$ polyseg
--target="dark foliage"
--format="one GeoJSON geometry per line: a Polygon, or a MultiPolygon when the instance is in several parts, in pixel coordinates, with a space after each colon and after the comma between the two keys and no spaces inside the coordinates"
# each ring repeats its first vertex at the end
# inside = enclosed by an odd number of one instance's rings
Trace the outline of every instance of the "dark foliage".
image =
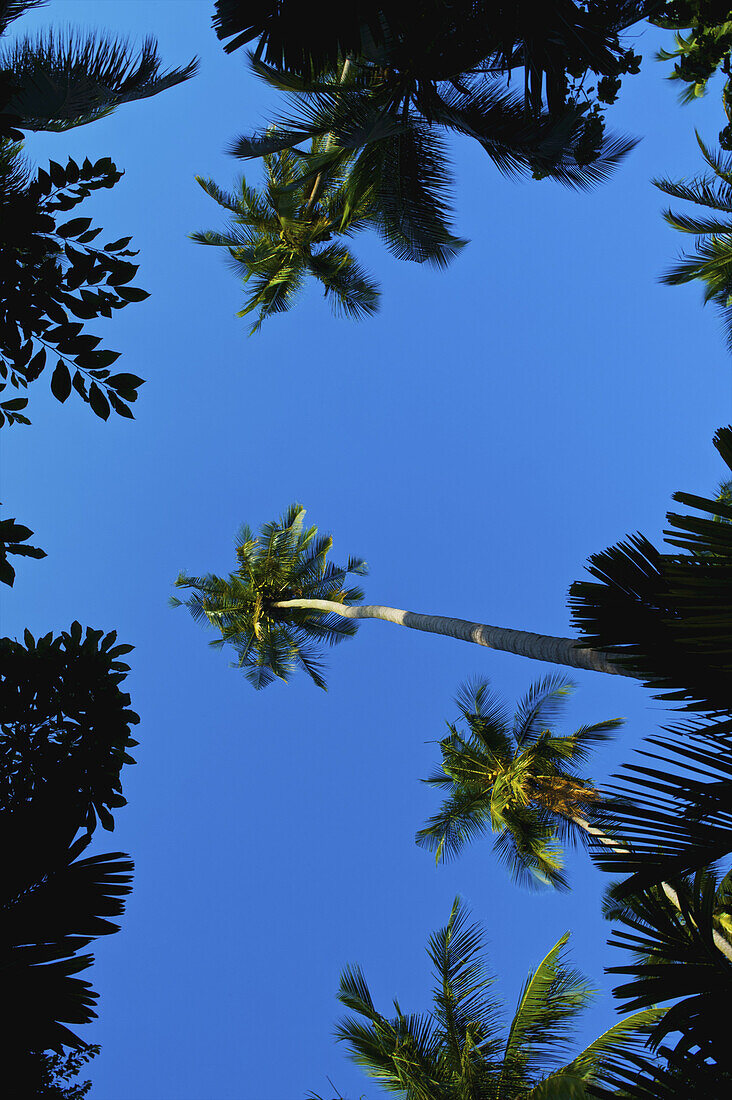
{"type": "Polygon", "coordinates": [[[9,554],[39,559],[47,556],[44,550],[27,544],[27,540],[34,534],[29,528],[16,522],[14,518],[0,520],[0,582],[13,586],[15,578],[15,571],[8,559],[9,554]]]}
{"type": "MultiPolygon", "coordinates": [[[[0,51],[0,132],[16,139],[19,131],[61,131],[98,120],[125,103],[153,96],[192,77],[198,68],[196,58],[183,67],[164,72],[155,39],[147,37],[139,49],[122,39],[100,33],[79,34],[72,30],[59,33],[51,29],[29,37],[17,39],[0,51]]],[[[13,19],[35,4],[31,3],[7,4],[16,10],[13,19]]],[[[0,12],[0,34],[6,29],[0,12]]]]}
{"type": "Polygon", "coordinates": [[[0,835],[4,856],[3,883],[0,895],[0,961],[3,1001],[8,1010],[3,1025],[2,1043],[6,1055],[11,1051],[27,1055],[30,1051],[60,1050],[62,1046],[83,1047],[83,1043],[69,1027],[88,1023],[97,1015],[94,1009],[98,996],[88,982],[76,976],[92,965],[93,956],[79,953],[96,938],[120,930],[114,919],[124,911],[123,897],[129,893],[133,863],[119,851],[80,859],[90,839],[87,834],[70,843],[67,839],[70,829],[62,801],[53,806],[47,798],[40,804],[0,812],[0,835]]]}
{"type": "Polygon", "coordinates": [[[612,820],[614,830],[627,842],[630,850],[623,852],[598,847],[592,855],[603,870],[632,876],[616,888],[618,896],[626,896],[665,880],[672,880],[715,864],[732,852],[732,721],[701,725],[697,723],[673,726],[667,730],[674,738],[650,738],[645,743],[655,752],[645,748],[636,755],[639,762],[626,765],[609,788],[605,811],[612,820]]]}
{"type": "MultiPolygon", "coordinates": [[[[658,697],[682,703],[686,708],[713,712],[718,718],[732,715],[730,692],[732,676],[732,504],[722,499],[715,500],[686,493],[675,493],[673,499],[707,515],[667,513],[670,530],[664,532],[668,544],[684,553],[662,553],[641,535],[631,536],[624,542],[590,558],[589,570],[598,580],[575,582],[570,589],[570,604],[576,624],[588,646],[605,650],[613,661],[629,669],[660,693],[658,697]]],[[[713,443],[732,472],[732,427],[718,430],[713,443]]]]}
{"type": "Polygon", "coordinates": [[[114,828],[111,810],[126,805],[121,792],[120,772],[123,765],[135,763],[128,751],[138,743],[130,737],[130,726],[139,723],[138,715],[129,709],[130,696],[119,688],[130,667],[118,659],[134,647],[116,644],[116,634],[87,628],[85,635],[77,622],[55,638],[50,633],[37,640],[26,630],[24,644],[7,638],[0,639],[0,806],[5,813],[30,804],[37,805],[49,798],[52,804],[62,803],[72,834],[80,827],[93,832],[98,818],[105,830],[114,828]]]}
{"type": "MultiPolygon", "coordinates": [[[[78,975],[93,963],[92,955],[80,953],[97,937],[114,933],[130,886],[133,863],[121,852],[82,857],[98,821],[107,829],[113,828],[112,810],[125,804],[120,781],[122,765],[134,762],[126,751],[138,743],[129,736],[129,727],[139,719],[128,707],[130,697],[119,688],[129,667],[117,659],[133,647],[115,644],[116,636],[73,624],[69,632],[36,639],[26,630],[24,643],[0,639],[0,843],[3,853],[3,876],[0,891],[0,987],[6,1009],[0,1041],[6,1083],[28,1077],[34,1082],[43,1069],[64,1068],[42,1053],[86,1046],[70,1028],[93,1020],[98,994],[78,975]]],[[[47,1095],[76,1097],[84,1093],[55,1091],[47,1095]]]]}
{"type": "Polygon", "coordinates": [[[551,110],[563,110],[571,85],[578,85],[591,73],[601,78],[597,99],[612,102],[622,73],[636,71],[640,59],[621,45],[621,32],[646,14],[654,5],[637,0],[579,3],[557,0],[540,8],[526,0],[509,4],[470,0],[447,4],[439,0],[428,0],[417,7],[406,0],[352,4],[325,3],[315,21],[307,7],[284,0],[260,0],[259,4],[236,0],[216,0],[213,23],[220,39],[229,39],[224,48],[229,52],[257,39],[256,57],[283,71],[306,77],[320,76],[348,55],[421,82],[448,80],[460,74],[484,68],[505,75],[523,67],[526,102],[536,112],[544,96],[551,110]]]}
{"type": "Polygon", "coordinates": [[[632,963],[611,968],[609,973],[627,976],[629,980],[616,988],[615,995],[623,1001],[622,1010],[627,1011],[673,1002],[653,1034],[656,1043],[677,1031],[683,1036],[676,1046],[677,1058],[696,1049],[722,1072],[732,1074],[732,1049],[729,1042],[728,1013],[732,987],[732,965],[714,945],[714,929],[729,930],[732,907],[732,884],[729,877],[719,882],[711,871],[701,871],[693,878],[673,882],[680,908],[657,886],[625,900],[610,901],[607,915],[620,923],[621,929],[614,929],[612,944],[630,951],[634,957],[632,963]]]}
{"type": "Polygon", "coordinates": [[[19,395],[0,399],[0,423],[30,423],[23,411],[29,399],[21,395],[55,359],[53,370],[49,371],[52,394],[61,402],[74,390],[100,418],[107,419],[111,409],[123,417],[133,418],[128,404],[135,401],[143,380],[132,374],[109,372],[120,353],[97,348],[101,338],[84,333],[84,321],[112,316],[112,311],[149,297],[146,291],[129,285],[139,268],[128,258],[137,255],[128,249],[129,236],[102,244],[93,243],[102,231],[84,216],[66,219],[64,215],[96,189],[113,187],[122,175],[108,157],[93,164],[87,159],[80,166],[70,159],[64,168],[52,160],[47,171],[40,169],[32,183],[19,157],[19,147],[6,144],[0,148],[0,219],[3,254],[0,276],[0,392],[11,386],[19,395]]]}
{"type": "Polygon", "coordinates": [[[91,1081],[72,1083],[86,1064],[99,1053],[101,1048],[96,1045],[87,1045],[82,1049],[74,1049],[60,1053],[48,1051],[33,1051],[25,1058],[15,1059],[14,1080],[4,1074],[4,1095],[7,1100],[83,1100],[93,1086],[91,1081]]]}

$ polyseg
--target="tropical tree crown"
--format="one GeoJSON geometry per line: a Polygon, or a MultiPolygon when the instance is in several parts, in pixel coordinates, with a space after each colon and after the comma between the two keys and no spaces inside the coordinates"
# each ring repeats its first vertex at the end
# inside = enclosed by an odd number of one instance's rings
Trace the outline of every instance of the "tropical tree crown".
{"type": "Polygon", "coordinates": [[[490,831],[498,835],[493,848],[517,880],[529,885],[542,884],[566,889],[559,838],[573,839],[578,819],[595,816],[601,799],[592,779],[577,771],[577,766],[585,763],[595,745],[607,739],[620,724],[619,719],[583,726],[567,736],[553,732],[553,724],[573,686],[562,676],[550,675],[532,685],[511,719],[502,701],[492,694],[485,679],[464,684],[456,699],[463,725],[448,723],[449,735],[441,741],[442,767],[425,781],[449,792],[440,810],[417,835],[417,843],[435,852],[437,862],[456,857],[467,842],[490,831]]]}
{"type": "Polygon", "coordinates": [[[359,603],[363,598],[362,589],[344,585],[348,574],[364,575],[367,570],[365,561],[350,556],[345,568],[327,560],[333,543],[331,535],[319,535],[317,527],[304,528],[305,508],[293,503],[281,519],[264,525],[257,537],[247,525],[241,527],[236,540],[237,571],[223,579],[211,573],[197,578],[181,573],[175,586],[193,590],[184,602],[172,596],[172,606],[186,605],[195,620],[214,626],[222,635],[210,644],[219,648],[230,643],[238,654],[237,666],[245,670],[246,677],[258,690],[277,678],[285,680],[298,668],[306,671],[317,686],[325,688],[320,655],[324,646],[335,644],[356,633],[357,624],[310,608],[278,608],[280,601],[303,599],[327,600],[345,604],[359,603]]]}

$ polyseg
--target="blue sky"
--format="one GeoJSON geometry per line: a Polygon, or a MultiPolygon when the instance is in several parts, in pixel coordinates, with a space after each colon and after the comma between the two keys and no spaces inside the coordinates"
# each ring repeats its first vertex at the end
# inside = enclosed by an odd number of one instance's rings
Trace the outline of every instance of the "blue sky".
{"type": "MultiPolygon", "coordinates": [[[[256,694],[186,614],[166,606],[176,573],[232,570],[234,533],[244,520],[256,527],[299,499],[312,522],[333,533],[335,561],[356,553],[369,561],[367,601],[555,634],[571,633],[565,593],[591,555],[637,529],[658,541],[673,490],[713,491],[723,473],[710,437],[730,416],[730,373],[720,326],[697,287],[665,288],[657,280],[684,243],[661,220],[664,197],[648,183],[652,175],[693,175],[701,168],[693,127],[711,142],[722,125],[717,96],[682,109],[653,54],[665,36],[644,32],[632,44],[644,57],[642,75],[627,79],[611,125],[644,138],[607,186],[578,195],[550,183],[505,181],[475,145],[454,142],[459,232],[472,242],[447,273],[393,261],[377,238],[355,239],[354,251],[382,282],[382,312],[363,324],[334,319],[317,291],[251,339],[237,316],[244,294],[220,255],[187,239],[194,229],[223,227],[220,211],[193,180],[198,173],[229,187],[243,166],[224,153],[231,139],[268,121],[276,99],[246,72],[243,51],[226,57],[212,31],[209,0],[57,0],[15,24],[18,31],[54,24],[157,37],[165,63],[179,66],[198,53],[201,73],[191,82],[66,135],[30,135],[26,148],[33,163],[109,155],[126,174],[114,190],[94,194],[85,207],[111,239],[132,233],[149,299],[90,329],[123,354],[118,368],[146,378],[132,421],[99,422],[74,394],[62,408],[38,381],[31,390],[31,427],[3,432],[2,500],[49,553],[43,562],[20,561],[15,588],[4,598],[3,633],[59,631],[76,619],[135,644],[128,685],[140,716],[138,762],[124,777],[129,805],[95,848],[126,850],[136,861],[136,879],[121,933],[98,945],[92,981],[101,994],[100,1019],[84,1035],[104,1048],[92,1068],[93,1100],[287,1100],[329,1090],[326,1074],[345,1097],[380,1095],[332,1042],[339,972],[347,962],[361,962],[379,1007],[427,1008],[431,983],[424,946],[460,892],[484,924],[503,996],[512,1007],[525,973],[569,927],[575,960],[602,992],[587,1022],[586,1038],[608,1026],[615,1013],[603,967],[621,961],[605,944],[609,931],[599,912],[604,881],[582,853],[571,854],[572,895],[528,894],[510,883],[485,843],[438,870],[413,833],[436,808],[435,793],[425,786],[460,681],[480,673],[511,703],[550,667],[372,621],[332,654],[327,695],[301,677],[256,694]]],[[[603,780],[667,719],[664,710],[634,681],[579,672],[567,725],[625,716],[623,734],[593,764],[594,779],[603,780]]]]}

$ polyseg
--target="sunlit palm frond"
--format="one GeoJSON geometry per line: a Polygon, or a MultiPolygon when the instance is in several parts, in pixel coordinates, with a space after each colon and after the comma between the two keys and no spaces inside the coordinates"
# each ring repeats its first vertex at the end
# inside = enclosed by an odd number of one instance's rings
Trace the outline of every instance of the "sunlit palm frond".
{"type": "Polygon", "coordinates": [[[551,729],[554,719],[561,713],[564,703],[576,686],[560,674],[549,674],[539,682],[534,683],[522,700],[518,703],[513,722],[513,736],[518,747],[522,748],[536,740],[541,732],[551,729]]]}
{"type": "Polygon", "coordinates": [[[569,883],[562,869],[564,861],[562,851],[556,841],[557,826],[546,821],[546,815],[535,810],[525,810],[521,812],[515,811],[507,818],[505,827],[498,834],[493,844],[493,849],[499,862],[505,866],[511,877],[518,884],[531,890],[549,886],[560,891],[569,890],[569,883]]]}
{"type": "Polygon", "coordinates": [[[439,1039],[450,1052],[452,1064],[457,1070],[461,1065],[469,1029],[483,1059],[496,1060],[500,1052],[501,1008],[492,995],[493,977],[487,970],[483,956],[484,940],[481,926],[468,923],[470,913],[460,898],[456,898],[447,925],[430,936],[427,950],[434,967],[434,975],[437,983],[433,994],[434,1006],[433,1015],[439,1026],[439,1039]]]}
{"type": "Polygon", "coordinates": [[[592,990],[581,974],[567,965],[564,950],[569,936],[567,932],[545,957],[533,973],[529,975],[520,997],[507,1039],[503,1060],[503,1072],[508,1080],[517,1084],[528,1076],[533,1076],[548,1065],[553,1067],[563,1062],[573,1038],[572,1024],[591,999],[592,990]]]}
{"type": "Polygon", "coordinates": [[[347,1045],[349,1057],[385,1089],[409,1100],[513,1100],[514,1096],[535,1100],[584,1100],[590,1093],[584,1086],[602,1081],[611,1063],[621,1068],[624,1054],[630,1061],[642,1048],[650,1022],[659,1019],[660,1013],[642,1012],[615,1025],[566,1065],[562,1065],[578,1019],[591,995],[585,979],[569,966],[563,952],[568,936],[564,936],[528,978],[508,1030],[502,1024],[503,1013],[492,992],[492,978],[484,962],[481,928],[469,923],[469,912],[457,897],[447,925],[431,935],[428,948],[435,979],[432,1010],[426,1013],[406,1015],[395,999],[393,1016],[385,1017],[376,1008],[360,967],[348,967],[342,974],[338,999],[352,1013],[337,1024],[336,1037],[347,1045]]]}
{"type": "MultiPolygon", "coordinates": [[[[435,853],[436,863],[453,859],[459,855],[467,843],[485,834],[491,827],[490,808],[482,791],[458,790],[453,789],[449,797],[445,800],[438,813],[429,818],[426,826],[418,831],[415,838],[417,844],[435,853]]],[[[429,779],[424,782],[435,782],[429,779]]]]}

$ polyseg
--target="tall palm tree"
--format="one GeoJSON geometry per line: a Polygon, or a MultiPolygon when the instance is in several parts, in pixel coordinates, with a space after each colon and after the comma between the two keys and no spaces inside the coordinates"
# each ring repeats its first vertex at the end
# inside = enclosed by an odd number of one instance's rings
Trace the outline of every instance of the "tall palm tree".
{"type": "Polygon", "coordinates": [[[435,976],[434,1007],[426,1013],[406,1014],[395,1000],[395,1016],[387,1017],[377,1011],[360,967],[347,967],[341,978],[338,1000],[352,1012],[337,1025],[336,1038],[346,1043],[350,1058],[388,1091],[410,1100],[535,1100],[585,1100],[619,1062],[633,1052],[642,1052],[649,1030],[663,1015],[651,1007],[619,1021],[572,1058],[571,1054],[574,1026],[593,994],[584,977],[568,965],[564,950],[570,934],[564,934],[526,980],[513,1017],[506,1030],[484,960],[481,928],[468,923],[469,914],[459,898],[454,903],[448,924],[431,936],[428,949],[435,976]]]}
{"type": "MultiPolygon", "coordinates": [[[[297,185],[303,174],[303,158],[288,149],[268,154],[263,158],[266,182],[263,193],[250,188],[242,177],[235,193],[224,192],[211,180],[197,179],[203,190],[233,215],[226,233],[207,231],[191,234],[198,243],[227,248],[233,269],[246,281],[253,279],[253,289],[239,317],[258,311],[257,319],[249,333],[255,333],[267,317],[289,309],[307,277],[312,277],[320,283],[335,309],[355,318],[371,315],[378,309],[379,288],[360,267],[347,247],[333,241],[334,237],[349,236],[368,225],[371,213],[367,201],[348,209],[343,174],[317,179],[305,189],[297,185]]],[[[312,141],[311,156],[318,157],[328,139],[312,141]]]]}
{"type": "Polygon", "coordinates": [[[435,852],[437,862],[456,856],[469,841],[489,830],[498,835],[493,848],[517,880],[530,884],[535,881],[567,889],[558,838],[591,842],[602,799],[591,779],[576,769],[586,762],[594,746],[608,739],[623,724],[620,718],[584,726],[570,734],[554,734],[554,720],[574,686],[562,676],[550,675],[532,685],[510,718],[501,700],[490,693],[488,681],[480,680],[462,685],[456,700],[465,731],[448,722],[449,735],[441,741],[442,767],[425,782],[450,792],[439,812],[417,834],[417,843],[435,852]]]}
{"type": "Polygon", "coordinates": [[[304,528],[305,508],[294,503],[280,520],[264,525],[256,538],[248,525],[241,528],[235,545],[239,568],[226,579],[215,575],[191,576],[181,572],[175,587],[193,590],[186,600],[171,597],[172,606],[186,605],[196,620],[213,626],[222,636],[210,644],[219,647],[231,643],[250,682],[258,689],[278,678],[285,680],[298,668],[307,672],[318,686],[325,688],[319,656],[324,645],[336,643],[355,633],[358,619],[377,619],[549,662],[600,672],[633,675],[609,661],[601,651],[581,647],[579,639],[552,637],[441,616],[427,615],[380,605],[359,605],[363,591],[343,588],[347,574],[366,574],[366,563],[352,556],[344,568],[327,561],[333,537],[318,535],[317,527],[304,528]]]}
{"type": "MultiPolygon", "coordinates": [[[[196,59],[179,68],[163,72],[155,40],[147,37],[138,51],[131,44],[113,36],[95,33],[61,32],[51,30],[22,38],[0,49],[0,90],[3,91],[0,112],[20,130],[61,131],[102,118],[124,103],[155,95],[192,77],[199,66],[196,59]]],[[[0,7],[0,33],[4,33],[11,21],[38,4],[22,0],[5,0],[0,7]]]]}
{"type": "MultiPolygon", "coordinates": [[[[600,844],[622,859],[634,856],[624,840],[619,840],[604,828],[608,816],[606,803],[591,778],[577,772],[576,765],[584,764],[595,745],[609,738],[622,722],[616,719],[582,727],[570,735],[555,735],[552,725],[572,687],[565,679],[552,675],[533,685],[510,720],[500,700],[490,694],[486,680],[464,685],[456,701],[468,732],[462,733],[456,725],[448,723],[449,736],[441,741],[442,768],[425,781],[450,792],[438,813],[417,834],[417,843],[435,852],[437,861],[456,856],[468,842],[489,830],[498,835],[493,848],[516,880],[530,884],[538,881],[561,889],[567,889],[559,840],[600,844]]],[[[716,927],[711,936],[716,947],[732,962],[732,942],[716,927]]],[[[664,894],[677,910],[682,909],[676,885],[660,882],[664,894]]]]}

